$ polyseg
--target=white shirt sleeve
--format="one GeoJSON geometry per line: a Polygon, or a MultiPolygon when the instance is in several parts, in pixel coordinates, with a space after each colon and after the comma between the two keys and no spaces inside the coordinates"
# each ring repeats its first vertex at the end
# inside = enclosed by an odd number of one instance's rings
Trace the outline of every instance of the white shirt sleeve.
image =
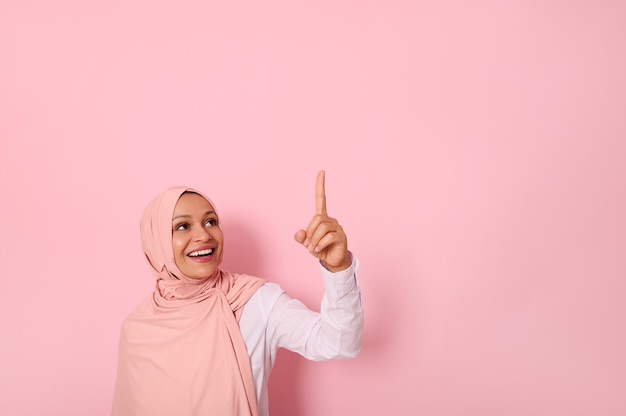
{"type": "Polygon", "coordinates": [[[301,302],[283,293],[279,296],[269,317],[267,329],[268,342],[272,345],[272,349],[285,348],[295,352],[308,359],[317,361],[324,360],[352,358],[357,356],[361,347],[363,320],[363,315],[360,292],[356,275],[359,263],[355,256],[352,256],[352,264],[348,269],[335,273],[329,271],[320,265],[326,291],[321,303],[320,313],[309,309],[301,302]]]}
{"type": "Polygon", "coordinates": [[[246,304],[239,323],[242,335],[249,354],[258,402],[259,416],[267,416],[269,412],[268,390],[269,376],[275,360],[277,349],[284,348],[294,351],[311,360],[323,360],[355,357],[360,352],[363,323],[363,314],[361,304],[361,297],[356,275],[358,264],[356,257],[352,255],[352,264],[348,269],[333,274],[320,265],[326,292],[322,300],[320,313],[310,310],[298,300],[290,298],[279,285],[269,282],[259,288],[246,304]]]}

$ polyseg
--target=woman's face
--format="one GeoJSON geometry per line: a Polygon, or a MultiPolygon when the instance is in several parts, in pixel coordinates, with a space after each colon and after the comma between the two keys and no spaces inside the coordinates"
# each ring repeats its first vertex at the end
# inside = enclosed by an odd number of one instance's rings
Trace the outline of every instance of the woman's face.
{"type": "Polygon", "coordinates": [[[213,274],[218,267],[222,259],[223,239],[222,231],[219,225],[217,216],[211,204],[203,197],[194,193],[185,193],[179,199],[175,207],[172,220],[172,240],[175,262],[178,268],[185,276],[195,279],[207,278],[213,274]]]}

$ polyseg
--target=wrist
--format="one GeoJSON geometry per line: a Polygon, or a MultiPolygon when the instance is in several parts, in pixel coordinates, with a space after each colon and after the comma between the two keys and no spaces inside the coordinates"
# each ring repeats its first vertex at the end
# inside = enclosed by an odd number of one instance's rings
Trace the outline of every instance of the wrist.
{"type": "Polygon", "coordinates": [[[320,259],[320,264],[331,273],[335,273],[348,269],[352,264],[352,257],[350,252],[347,252],[342,262],[341,262],[337,265],[331,265],[321,260],[320,259]]]}

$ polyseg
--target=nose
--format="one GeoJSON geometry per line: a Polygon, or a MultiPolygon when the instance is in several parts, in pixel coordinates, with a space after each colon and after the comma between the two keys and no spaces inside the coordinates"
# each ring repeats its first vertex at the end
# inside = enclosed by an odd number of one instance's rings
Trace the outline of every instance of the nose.
{"type": "Polygon", "coordinates": [[[193,240],[199,242],[204,241],[208,241],[212,239],[212,237],[205,227],[198,227],[194,230],[193,239],[193,240]]]}

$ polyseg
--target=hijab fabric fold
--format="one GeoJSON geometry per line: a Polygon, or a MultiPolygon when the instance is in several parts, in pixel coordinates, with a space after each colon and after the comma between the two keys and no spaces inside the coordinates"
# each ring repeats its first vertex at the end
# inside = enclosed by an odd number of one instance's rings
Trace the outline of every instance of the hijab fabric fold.
{"type": "Polygon", "coordinates": [[[194,416],[214,415],[258,416],[255,390],[249,358],[238,324],[244,306],[257,289],[265,283],[262,279],[246,275],[231,274],[218,268],[213,275],[205,279],[192,279],[184,276],[176,266],[172,246],[172,214],[179,198],[185,191],[197,193],[214,205],[205,195],[188,187],[173,187],[163,192],[147,206],[140,223],[142,246],[153,274],[157,279],[154,293],[139,304],[124,321],[120,338],[117,378],[114,395],[112,416],[194,416]]]}

